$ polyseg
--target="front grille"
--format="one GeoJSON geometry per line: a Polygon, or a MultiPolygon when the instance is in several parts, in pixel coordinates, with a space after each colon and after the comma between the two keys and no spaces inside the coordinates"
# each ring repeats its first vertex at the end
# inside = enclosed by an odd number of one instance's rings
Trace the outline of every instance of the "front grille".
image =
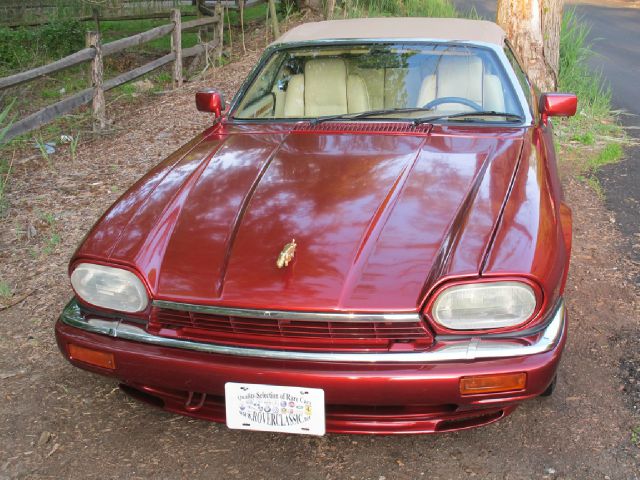
{"type": "Polygon", "coordinates": [[[329,350],[333,349],[348,350],[424,350],[432,344],[433,339],[423,322],[345,322],[288,320],[265,318],[257,319],[183,311],[161,308],[154,308],[148,328],[150,332],[163,336],[250,347],[285,348],[303,350],[329,350]]]}

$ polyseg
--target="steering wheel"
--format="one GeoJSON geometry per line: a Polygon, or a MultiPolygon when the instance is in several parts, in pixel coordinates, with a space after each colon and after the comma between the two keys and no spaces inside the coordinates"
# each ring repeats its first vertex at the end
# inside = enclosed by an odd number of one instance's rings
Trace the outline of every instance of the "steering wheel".
{"type": "Polygon", "coordinates": [[[432,109],[442,104],[451,103],[455,103],[464,105],[469,107],[476,111],[482,111],[483,107],[475,102],[468,99],[461,97],[457,97],[452,96],[448,97],[442,97],[432,100],[421,107],[427,109],[432,109]]]}

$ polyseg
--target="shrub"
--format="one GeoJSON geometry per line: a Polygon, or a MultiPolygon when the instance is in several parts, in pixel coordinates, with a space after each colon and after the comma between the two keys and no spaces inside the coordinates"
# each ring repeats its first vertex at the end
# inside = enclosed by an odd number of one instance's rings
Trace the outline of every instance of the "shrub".
{"type": "Polygon", "coordinates": [[[0,70],[9,71],[19,71],[66,56],[84,47],[84,38],[87,27],[81,22],[74,20],[59,20],[39,27],[33,28],[24,27],[13,29],[6,27],[0,27],[0,70]]]}
{"type": "Polygon", "coordinates": [[[388,16],[411,16],[434,17],[455,17],[459,15],[452,3],[448,0],[352,0],[347,8],[349,17],[358,17],[367,16],[371,17],[388,16]]]}

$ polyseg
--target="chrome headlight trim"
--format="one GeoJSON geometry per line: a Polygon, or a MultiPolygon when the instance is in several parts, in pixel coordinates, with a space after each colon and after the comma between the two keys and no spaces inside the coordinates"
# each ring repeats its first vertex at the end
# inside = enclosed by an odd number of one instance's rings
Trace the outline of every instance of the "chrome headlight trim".
{"type": "Polygon", "coordinates": [[[512,280],[503,281],[486,281],[463,283],[447,287],[438,294],[431,308],[431,316],[436,323],[448,329],[457,331],[472,330],[489,330],[512,327],[521,325],[531,318],[537,309],[537,298],[534,290],[528,283],[512,280]]]}
{"type": "Polygon", "coordinates": [[[101,308],[129,313],[142,312],[148,307],[149,299],[145,286],[136,274],[126,269],[98,264],[84,262],[76,265],[71,274],[70,279],[74,290],[79,297],[88,304],[101,308]]]}

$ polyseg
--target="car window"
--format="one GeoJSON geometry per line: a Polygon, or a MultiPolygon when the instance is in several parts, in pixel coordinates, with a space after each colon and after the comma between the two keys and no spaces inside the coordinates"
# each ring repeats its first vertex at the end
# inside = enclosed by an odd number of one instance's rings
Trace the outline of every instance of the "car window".
{"type": "Polygon", "coordinates": [[[521,66],[512,50],[509,46],[505,46],[505,53],[512,67],[521,86],[530,109],[533,104],[533,99],[532,88],[527,76],[526,75],[523,68],[521,66]]]}
{"type": "MultiPolygon", "coordinates": [[[[376,43],[284,48],[271,53],[254,72],[249,86],[240,96],[231,117],[239,119],[298,119],[366,112],[385,109],[427,108],[432,113],[445,115],[476,111],[494,111],[522,115],[522,109],[503,66],[495,53],[488,48],[454,44],[382,44],[376,43]]],[[[385,113],[375,117],[418,118],[425,115],[424,110],[410,113],[385,113]]],[[[480,121],[500,121],[500,117],[476,117],[480,121]]]]}

